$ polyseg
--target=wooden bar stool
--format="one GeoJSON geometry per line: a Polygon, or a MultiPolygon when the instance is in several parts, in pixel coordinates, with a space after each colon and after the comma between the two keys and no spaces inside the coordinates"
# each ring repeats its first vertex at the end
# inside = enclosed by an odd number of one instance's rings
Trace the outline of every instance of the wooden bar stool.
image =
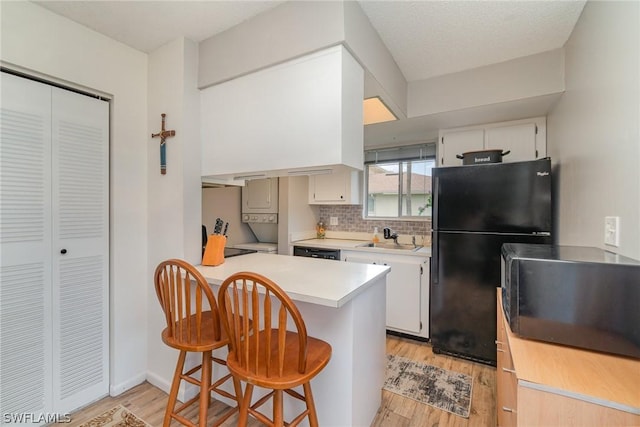
{"type": "Polygon", "coordinates": [[[240,407],[238,426],[246,426],[249,414],[268,426],[298,425],[308,415],[311,427],[319,426],[310,382],[329,362],[332,350],[329,344],[321,340],[308,336],[302,316],[293,302],[278,285],[269,279],[255,273],[241,272],[231,276],[224,281],[218,293],[218,301],[222,323],[229,338],[229,350],[227,365],[234,378],[247,383],[240,407]],[[289,423],[285,424],[283,417],[283,392],[305,402],[307,408],[289,423]],[[273,397],[273,419],[269,418],[256,409],[273,397]],[[271,389],[269,393],[253,404],[251,403],[254,386],[271,389]],[[297,393],[293,388],[302,385],[304,394],[297,393]],[[253,321],[254,331],[249,320],[253,321]]]}
{"type": "MultiPolygon", "coordinates": [[[[203,276],[190,264],[182,260],[170,259],[159,264],[155,272],[154,278],[156,293],[165,315],[167,326],[162,333],[162,339],[165,344],[180,351],[166,409],[163,426],[168,427],[172,418],[187,426],[205,427],[207,422],[207,414],[212,391],[238,402],[241,391],[240,382],[233,378],[235,395],[231,394],[219,387],[232,376],[228,374],[212,384],[212,361],[226,366],[226,361],[212,356],[212,351],[228,345],[229,341],[226,334],[221,328],[219,313],[213,292],[203,276]],[[200,386],[200,391],[198,395],[176,408],[177,396],[181,380],[200,386]],[[199,400],[199,424],[194,424],[178,413],[199,400]],[[202,363],[183,373],[187,352],[195,352],[202,353],[202,363]],[[192,376],[199,370],[201,371],[200,380],[192,376]]],[[[238,405],[226,411],[213,425],[218,427],[237,410],[238,405]]]]}

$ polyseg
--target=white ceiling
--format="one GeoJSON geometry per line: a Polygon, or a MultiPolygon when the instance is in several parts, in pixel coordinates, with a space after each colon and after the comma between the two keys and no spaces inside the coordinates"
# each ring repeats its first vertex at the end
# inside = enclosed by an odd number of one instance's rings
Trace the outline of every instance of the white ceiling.
{"type": "MultiPolygon", "coordinates": [[[[554,1],[548,0],[526,1],[447,1],[359,0],[360,4],[398,64],[408,82],[477,67],[558,48],[564,45],[582,11],[585,1],[554,1]]],[[[90,0],[56,1],[34,1],[44,7],[143,52],[150,52],[170,41],[182,36],[198,42],[210,37],[282,3],[276,0],[142,1],[110,1],[90,0]]]]}

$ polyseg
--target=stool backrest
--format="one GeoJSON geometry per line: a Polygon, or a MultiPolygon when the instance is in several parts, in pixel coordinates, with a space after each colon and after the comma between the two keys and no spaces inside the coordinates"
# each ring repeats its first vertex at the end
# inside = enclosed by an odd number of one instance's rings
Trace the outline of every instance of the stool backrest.
{"type": "Polygon", "coordinates": [[[257,273],[241,272],[228,277],[221,285],[218,295],[218,302],[223,326],[230,341],[230,351],[240,365],[248,371],[268,377],[282,376],[284,365],[284,353],[293,349],[298,352],[297,371],[305,374],[307,351],[307,333],[305,324],[297,307],[285,292],[271,280],[257,273]],[[287,334],[288,330],[297,334],[287,334]]]}
{"type": "Polygon", "coordinates": [[[220,316],[214,294],[210,286],[200,272],[196,270],[194,266],[185,261],[177,259],[170,259],[160,263],[155,270],[154,280],[156,293],[164,313],[167,326],[167,335],[175,344],[194,345],[200,344],[207,339],[211,340],[212,333],[215,340],[221,340],[220,316]],[[203,323],[210,322],[211,317],[213,321],[213,331],[203,331],[203,323]]]}

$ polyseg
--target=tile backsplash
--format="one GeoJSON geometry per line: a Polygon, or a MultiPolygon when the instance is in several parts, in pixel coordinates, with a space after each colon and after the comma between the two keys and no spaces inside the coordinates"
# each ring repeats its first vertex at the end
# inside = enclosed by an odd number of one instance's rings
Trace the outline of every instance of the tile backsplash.
{"type": "Polygon", "coordinates": [[[399,234],[424,236],[430,235],[431,225],[431,218],[419,221],[377,220],[371,220],[363,219],[363,209],[362,205],[342,205],[338,206],[330,205],[321,205],[319,209],[320,219],[325,223],[328,230],[350,232],[360,232],[373,233],[374,227],[378,227],[379,234],[382,235],[382,229],[387,226],[399,234]],[[338,225],[330,225],[330,217],[338,217],[338,225]]]}

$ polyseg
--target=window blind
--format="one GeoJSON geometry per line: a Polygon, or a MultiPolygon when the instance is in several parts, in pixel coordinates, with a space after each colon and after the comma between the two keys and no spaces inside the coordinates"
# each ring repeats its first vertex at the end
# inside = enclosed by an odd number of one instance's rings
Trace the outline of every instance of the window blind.
{"type": "Polygon", "coordinates": [[[366,150],[364,156],[365,164],[369,164],[381,162],[397,161],[415,159],[433,158],[436,154],[436,142],[424,143],[419,144],[385,148],[366,150]]]}

